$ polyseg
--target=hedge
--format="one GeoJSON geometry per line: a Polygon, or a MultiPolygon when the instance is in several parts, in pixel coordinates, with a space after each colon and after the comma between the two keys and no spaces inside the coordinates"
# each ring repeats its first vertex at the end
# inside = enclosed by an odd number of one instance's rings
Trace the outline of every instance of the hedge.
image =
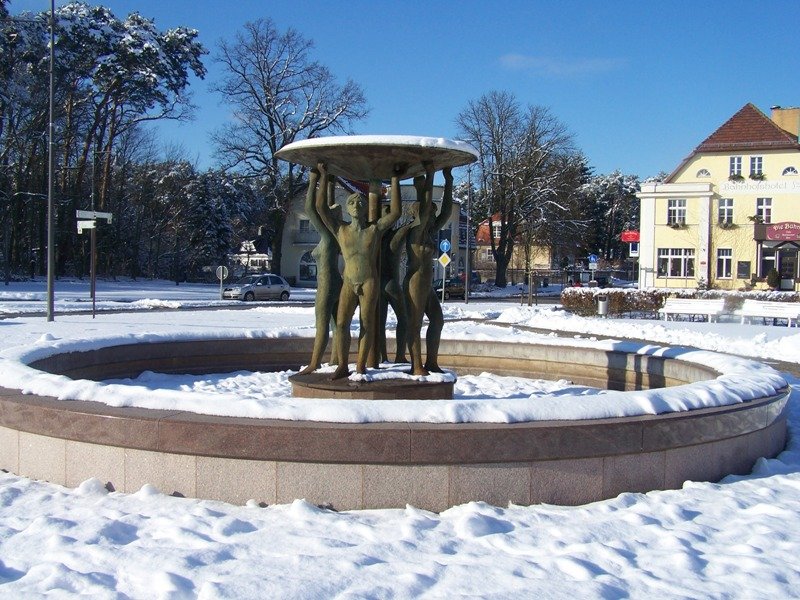
{"type": "Polygon", "coordinates": [[[744,300],[748,298],[753,299],[786,302],[800,302],[800,293],[756,290],[747,292],[711,290],[682,290],[648,289],[642,290],[626,288],[587,288],[567,287],[561,292],[561,303],[564,309],[582,316],[597,315],[597,296],[608,297],[608,315],[637,314],[649,314],[655,316],[667,297],[694,298],[724,298],[726,312],[731,312],[741,307],[744,300]]]}

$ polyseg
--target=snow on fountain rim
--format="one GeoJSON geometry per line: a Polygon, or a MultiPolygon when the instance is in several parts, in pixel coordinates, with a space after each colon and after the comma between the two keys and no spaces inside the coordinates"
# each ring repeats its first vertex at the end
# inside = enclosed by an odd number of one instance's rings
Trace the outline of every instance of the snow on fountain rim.
{"type": "Polygon", "coordinates": [[[244,330],[236,332],[209,328],[198,335],[197,330],[116,335],[99,335],[78,339],[60,339],[46,333],[32,345],[14,347],[0,353],[0,386],[67,401],[95,401],[112,406],[184,411],[219,416],[345,423],[397,422],[420,423],[511,423],[537,421],[598,419],[641,416],[733,405],[778,394],[788,385],[778,371],[767,365],[751,360],[715,352],[620,341],[565,338],[509,330],[495,326],[481,325],[476,336],[457,331],[455,337],[445,329],[445,337],[477,340],[553,345],[626,352],[667,358],[705,365],[721,373],[717,378],[666,388],[626,392],[608,391],[587,397],[558,395],[522,399],[384,400],[379,401],[334,399],[294,398],[266,392],[263,400],[241,399],[232,394],[151,389],[142,386],[74,379],[33,369],[28,363],[60,353],[93,350],[125,344],[221,339],[276,338],[302,337],[296,329],[244,330]]]}

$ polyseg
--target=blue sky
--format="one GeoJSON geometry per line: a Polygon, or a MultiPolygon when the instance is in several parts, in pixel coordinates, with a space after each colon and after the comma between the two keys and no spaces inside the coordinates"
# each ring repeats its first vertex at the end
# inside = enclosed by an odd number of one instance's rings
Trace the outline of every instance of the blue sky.
{"type": "MultiPolygon", "coordinates": [[[[208,84],[219,77],[219,69],[210,61],[219,38],[231,39],[246,21],[270,17],[281,30],[292,27],[315,42],[314,58],[327,65],[340,80],[351,78],[362,84],[372,113],[357,128],[357,133],[456,137],[455,117],[469,102],[492,90],[513,92],[522,104],[546,105],[570,130],[597,174],[619,170],[644,177],[671,170],[698,144],[748,101],[769,115],[770,105],[800,106],[800,44],[800,0],[751,1],[583,1],[497,0],[490,2],[356,0],[336,2],[305,0],[108,0],[104,3],[121,18],[133,10],[154,19],[160,30],[180,25],[195,27],[211,54],[207,59],[209,77],[192,85],[198,116],[192,124],[160,126],[163,141],[179,144],[204,168],[213,165],[207,134],[229,118],[218,97],[208,91],[208,84]]],[[[48,0],[11,0],[11,12],[48,10],[48,0]]]]}

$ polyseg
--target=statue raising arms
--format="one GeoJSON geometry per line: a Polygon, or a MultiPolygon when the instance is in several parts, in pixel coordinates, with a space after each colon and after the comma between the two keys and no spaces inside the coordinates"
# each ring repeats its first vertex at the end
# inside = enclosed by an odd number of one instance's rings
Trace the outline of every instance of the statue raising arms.
{"type": "MultiPolygon", "coordinates": [[[[396,317],[396,344],[395,363],[403,363],[407,361],[406,355],[407,341],[407,311],[400,273],[401,260],[406,238],[413,224],[412,220],[395,229],[388,230],[383,236],[380,263],[382,295],[380,303],[380,318],[379,327],[381,360],[388,362],[389,358],[386,347],[386,333],[385,328],[388,312],[388,306],[391,305],[396,317]]],[[[388,205],[383,208],[388,211],[388,205]]]]}
{"type": "Polygon", "coordinates": [[[443,315],[440,303],[432,287],[433,267],[432,263],[436,249],[436,243],[434,236],[447,222],[452,211],[452,200],[453,180],[450,167],[444,169],[445,186],[441,208],[437,217],[432,197],[434,172],[430,167],[425,176],[416,177],[413,182],[417,192],[417,205],[418,220],[411,229],[406,240],[408,260],[408,268],[404,282],[404,288],[408,313],[408,340],[413,375],[426,375],[432,372],[441,372],[438,362],[438,352],[443,324],[443,315]],[[428,316],[429,323],[426,336],[427,357],[423,365],[421,351],[421,331],[424,315],[428,316]]]}
{"type": "MultiPolygon", "coordinates": [[[[378,323],[378,300],[381,294],[377,259],[383,234],[398,220],[401,214],[401,203],[398,174],[391,178],[391,198],[389,212],[373,223],[367,221],[367,199],[360,194],[353,194],[347,198],[345,208],[352,221],[347,222],[333,212],[327,204],[317,197],[317,211],[323,223],[338,241],[344,260],[343,284],[340,293],[334,337],[334,354],[340,359],[332,380],[349,376],[348,364],[349,350],[351,339],[350,326],[356,307],[360,307],[361,326],[356,371],[365,374],[367,360],[375,342],[378,323]]],[[[320,173],[324,172],[324,165],[319,165],[320,173]]]]}
{"type": "MultiPolygon", "coordinates": [[[[303,374],[312,372],[320,367],[323,355],[329,340],[329,323],[333,319],[335,330],[336,310],[342,285],[342,278],[338,268],[339,246],[336,238],[321,220],[316,207],[317,202],[328,206],[329,202],[334,196],[334,178],[328,174],[320,180],[320,170],[312,167],[309,176],[309,184],[304,207],[304,211],[311,223],[320,235],[320,241],[312,252],[317,264],[317,290],[315,302],[315,338],[313,350],[309,365],[299,372],[303,374]]],[[[340,364],[339,358],[336,354],[336,347],[334,342],[330,363],[340,364]]],[[[333,218],[341,218],[341,210],[338,205],[330,210],[338,212],[333,218]]]]}

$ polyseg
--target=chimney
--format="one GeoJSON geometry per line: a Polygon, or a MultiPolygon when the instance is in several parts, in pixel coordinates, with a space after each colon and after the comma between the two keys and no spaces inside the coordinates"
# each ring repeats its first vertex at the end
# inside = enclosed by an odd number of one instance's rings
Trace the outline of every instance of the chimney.
{"type": "Polygon", "coordinates": [[[800,135],[800,107],[790,107],[784,108],[780,106],[771,106],[771,120],[780,127],[796,136],[800,135]]]}

